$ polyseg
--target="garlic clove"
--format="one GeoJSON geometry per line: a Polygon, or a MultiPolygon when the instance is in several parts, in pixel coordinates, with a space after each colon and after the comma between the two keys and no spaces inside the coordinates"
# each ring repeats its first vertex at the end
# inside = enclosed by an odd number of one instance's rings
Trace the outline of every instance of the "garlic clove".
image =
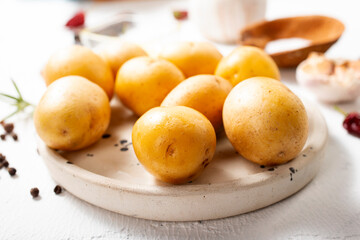
{"type": "Polygon", "coordinates": [[[335,103],[355,100],[360,94],[360,61],[333,60],[326,58],[322,53],[313,53],[296,68],[296,78],[299,84],[313,92],[317,97],[321,101],[329,103],[335,103]]]}

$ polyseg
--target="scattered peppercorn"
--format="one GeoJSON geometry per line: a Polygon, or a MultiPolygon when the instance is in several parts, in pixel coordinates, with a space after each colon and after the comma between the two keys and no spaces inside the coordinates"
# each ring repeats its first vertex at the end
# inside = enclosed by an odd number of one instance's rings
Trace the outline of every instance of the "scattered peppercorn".
{"type": "Polygon", "coordinates": [[[5,123],[3,126],[4,130],[8,133],[11,133],[12,132],[14,128],[14,124],[12,123],[5,123]]]}
{"type": "Polygon", "coordinates": [[[260,168],[265,168],[265,165],[260,165],[260,168]]]}
{"type": "Polygon", "coordinates": [[[57,195],[61,193],[62,191],[62,187],[58,185],[56,185],[54,189],[54,193],[57,195]]]}
{"type": "Polygon", "coordinates": [[[10,176],[14,176],[16,173],[16,169],[14,168],[8,168],[8,172],[10,176]]]}
{"type": "Polygon", "coordinates": [[[13,140],[16,141],[18,140],[18,135],[14,133],[12,135],[13,140]]]}
{"type": "Polygon", "coordinates": [[[269,168],[268,171],[274,171],[276,169],[274,168],[269,168]]]}
{"type": "Polygon", "coordinates": [[[9,162],[7,160],[3,160],[2,165],[2,166],[7,168],[9,166],[9,162]]]}
{"type": "Polygon", "coordinates": [[[1,140],[5,140],[6,136],[5,134],[1,134],[0,136],[1,140]]]}
{"type": "Polygon", "coordinates": [[[103,134],[102,137],[104,139],[111,137],[111,134],[103,134]]]}
{"type": "Polygon", "coordinates": [[[120,144],[124,144],[128,142],[127,141],[126,139],[123,140],[122,141],[121,139],[120,144]]]}
{"type": "Polygon", "coordinates": [[[119,150],[123,151],[127,151],[129,149],[126,147],[124,147],[119,150]]]}
{"type": "Polygon", "coordinates": [[[5,157],[4,155],[0,153],[0,163],[4,161],[6,159],[6,155],[5,157]]]}
{"type": "Polygon", "coordinates": [[[74,164],[70,161],[65,162],[68,164],[74,164]]]}
{"type": "Polygon", "coordinates": [[[37,188],[32,188],[30,191],[30,193],[34,199],[35,198],[38,197],[39,193],[39,189],[37,188]]]}
{"type": "Polygon", "coordinates": [[[295,169],[292,167],[290,167],[289,170],[293,173],[295,173],[295,169]]]}

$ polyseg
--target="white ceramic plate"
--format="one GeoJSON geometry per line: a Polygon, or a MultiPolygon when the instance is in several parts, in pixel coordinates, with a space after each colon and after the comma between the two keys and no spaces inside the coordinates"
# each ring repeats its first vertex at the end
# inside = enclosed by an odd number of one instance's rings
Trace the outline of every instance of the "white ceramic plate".
{"type": "Polygon", "coordinates": [[[319,111],[312,105],[305,102],[306,107],[309,118],[309,136],[304,148],[298,157],[287,163],[273,168],[260,166],[244,159],[239,155],[235,151],[224,135],[218,137],[217,149],[213,161],[196,181],[183,185],[174,186],[157,181],[138,162],[130,143],[132,126],[136,119],[131,113],[114,100],[111,124],[108,130],[110,137],[102,139],[92,146],[84,150],[68,153],[64,153],[49,149],[39,138],[38,143],[39,151],[45,162],[53,178],[68,191],[83,200],[108,210],[135,217],[155,220],[172,221],[183,221],[217,219],[232,216],[262,208],[279,201],[293,194],[305,186],[316,174],[321,164],[327,137],[327,129],[325,121],[319,111]]]}

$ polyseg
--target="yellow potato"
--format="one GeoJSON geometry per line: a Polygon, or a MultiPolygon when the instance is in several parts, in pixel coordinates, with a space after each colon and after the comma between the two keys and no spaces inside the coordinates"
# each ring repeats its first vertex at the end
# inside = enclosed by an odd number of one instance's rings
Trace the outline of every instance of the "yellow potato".
{"type": "Polygon", "coordinates": [[[89,49],[85,47],[77,45],[74,45],[67,48],[58,51],[52,55],[45,66],[42,73],[45,80],[47,86],[56,80],[62,77],[72,75],[76,75],[84,77],[100,86],[106,93],[111,100],[114,88],[114,78],[112,72],[110,68],[102,59],[89,49]]]}
{"type": "Polygon", "coordinates": [[[121,66],[127,61],[132,58],[142,56],[147,56],[147,54],[141,47],[134,43],[127,42],[121,41],[113,41],[115,42],[108,43],[103,45],[99,47],[97,53],[105,62],[109,64],[113,72],[114,77],[117,73],[121,66]]]}
{"type": "Polygon", "coordinates": [[[76,150],[84,148],[92,144],[98,140],[106,130],[109,124],[111,111],[108,98],[104,91],[99,86],[80,76],[68,76],[59,79],[49,86],[38,104],[34,113],[34,123],[38,134],[47,146],[55,149],[66,150],[76,150]]]}
{"type": "Polygon", "coordinates": [[[227,56],[222,59],[219,63],[216,69],[215,74],[224,78],[228,80],[235,86],[240,82],[248,78],[260,76],[272,78],[280,80],[280,73],[278,68],[276,64],[271,57],[259,48],[250,46],[240,46],[234,50],[227,56]]]}
{"type": "Polygon", "coordinates": [[[164,48],[159,55],[159,57],[167,60],[175,64],[184,74],[187,78],[195,75],[202,74],[213,74],[217,65],[222,57],[221,53],[211,43],[203,42],[177,42],[170,45],[164,47],[164,48]]]}
{"type": "Polygon", "coordinates": [[[182,82],[171,91],[164,100],[160,106],[185,106],[190,107],[202,113],[209,119],[216,131],[220,130],[222,123],[222,111],[224,102],[229,92],[231,91],[232,87],[231,83],[224,79],[218,76],[204,74],[191,77],[182,82]]]}
{"type": "Polygon", "coordinates": [[[271,165],[284,163],[296,157],[302,149],[307,139],[308,131],[308,120],[306,111],[300,99],[285,86],[280,82],[274,79],[263,77],[255,77],[246,80],[240,83],[232,89],[224,103],[223,114],[223,118],[225,131],[228,138],[236,150],[244,157],[249,160],[262,165],[271,165]]]}
{"type": "Polygon", "coordinates": [[[150,109],[159,106],[168,93],[177,85],[185,79],[181,71],[173,64],[165,60],[153,59],[149,57],[136,57],[126,62],[120,69],[116,78],[115,91],[117,95],[125,106],[132,110],[136,114],[140,116],[150,109]]]}
{"type": "Polygon", "coordinates": [[[177,184],[185,183],[193,180],[197,178],[211,161],[215,152],[216,142],[216,137],[215,132],[211,124],[207,118],[196,110],[182,106],[177,106],[173,107],[157,107],[150,110],[140,117],[133,127],[132,134],[132,143],[137,157],[147,170],[158,179],[168,183],[177,184]]]}

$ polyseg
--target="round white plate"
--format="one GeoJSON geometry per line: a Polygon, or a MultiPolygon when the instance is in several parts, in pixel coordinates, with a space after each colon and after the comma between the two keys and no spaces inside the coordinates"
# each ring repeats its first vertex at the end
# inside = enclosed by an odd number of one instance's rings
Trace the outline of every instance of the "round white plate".
{"type": "Polygon", "coordinates": [[[114,100],[112,106],[113,114],[110,126],[107,132],[112,135],[108,138],[104,138],[86,149],[74,152],[62,152],[49,149],[39,138],[38,143],[39,151],[53,178],[68,191],[80,198],[90,203],[108,210],[135,217],[155,220],[170,221],[185,221],[214,219],[232,216],[262,208],[279,201],[293,194],[305,186],[316,174],[321,164],[327,137],[327,129],[325,121],[319,111],[311,104],[304,102],[306,107],[309,119],[309,134],[307,142],[299,156],[286,164],[273,167],[263,167],[246,160],[237,154],[224,135],[218,136],[217,148],[213,161],[196,181],[183,185],[171,185],[157,181],[148,173],[137,160],[131,144],[131,130],[136,117],[114,100]]]}

